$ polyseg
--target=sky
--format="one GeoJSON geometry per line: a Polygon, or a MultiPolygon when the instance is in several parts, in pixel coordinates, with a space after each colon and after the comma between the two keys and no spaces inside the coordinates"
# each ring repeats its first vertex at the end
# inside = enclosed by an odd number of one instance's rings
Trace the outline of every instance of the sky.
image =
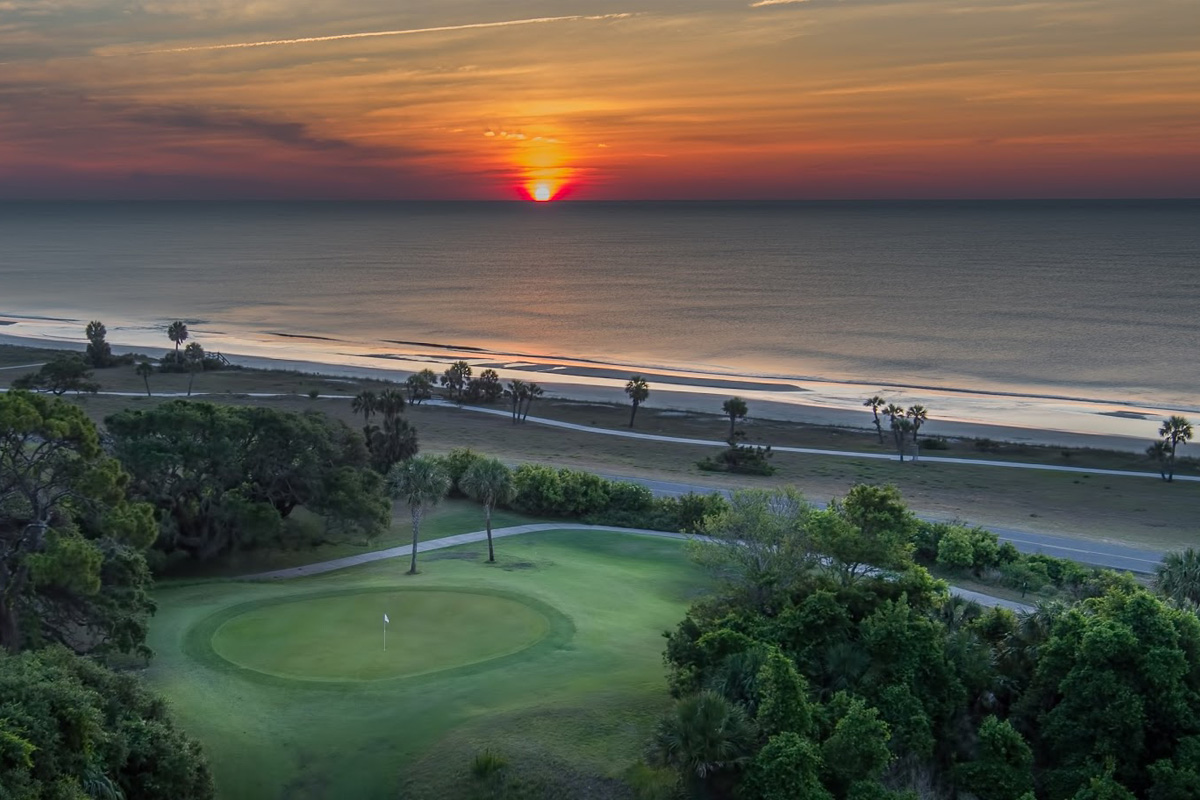
{"type": "Polygon", "coordinates": [[[0,199],[530,199],[719,199],[1141,197],[1200,197],[1200,3],[1193,0],[220,0],[0,0],[0,199]]]}

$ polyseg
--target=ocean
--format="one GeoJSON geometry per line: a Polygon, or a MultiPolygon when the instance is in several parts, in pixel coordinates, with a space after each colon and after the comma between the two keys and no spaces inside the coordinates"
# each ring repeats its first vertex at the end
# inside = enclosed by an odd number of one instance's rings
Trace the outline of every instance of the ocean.
{"type": "Polygon", "coordinates": [[[211,350],[333,364],[401,365],[458,358],[601,383],[637,369],[677,375],[672,380],[717,386],[767,379],[810,390],[803,402],[852,404],[875,390],[906,396],[949,398],[959,420],[1003,397],[1012,423],[1040,403],[1111,406],[1112,414],[1200,409],[1200,202],[1003,202],[679,203],[0,203],[0,323],[0,334],[79,341],[87,319],[104,320],[111,341],[155,351],[170,347],[163,328],[174,318],[188,321],[195,338],[211,350]]]}

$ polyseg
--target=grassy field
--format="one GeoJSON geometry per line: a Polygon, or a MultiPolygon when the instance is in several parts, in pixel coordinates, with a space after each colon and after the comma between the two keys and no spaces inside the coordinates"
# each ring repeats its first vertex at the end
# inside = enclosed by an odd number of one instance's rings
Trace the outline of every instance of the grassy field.
{"type": "MultiPolygon", "coordinates": [[[[794,484],[813,500],[824,501],[843,494],[855,482],[894,483],[918,512],[988,526],[1021,529],[1167,549],[1195,546],[1200,532],[1195,510],[1200,504],[1200,484],[1082,474],[1036,472],[955,464],[917,463],[779,453],[773,458],[778,474],[768,479],[718,475],[699,471],[694,464],[714,450],[691,445],[640,441],[526,424],[514,426],[507,418],[454,409],[417,407],[406,412],[416,426],[424,453],[442,453],[465,446],[512,462],[533,461],[620,475],[640,476],[716,487],[794,484]]],[[[316,409],[360,427],[346,400],[308,399],[307,392],[348,395],[379,383],[249,370],[198,375],[197,390],[221,393],[206,399],[232,403],[249,403],[296,411],[316,409]],[[288,398],[249,398],[247,392],[291,392],[288,398]]],[[[1135,454],[1010,445],[997,452],[979,453],[971,442],[952,443],[942,455],[1153,471],[1153,466],[1135,454]]],[[[754,419],[747,428],[751,441],[867,452],[884,452],[873,433],[754,419]]],[[[727,433],[728,421],[716,415],[679,414],[644,407],[638,418],[638,430],[692,438],[719,439],[727,433]]],[[[614,429],[628,423],[627,407],[542,399],[534,405],[533,414],[614,429]]],[[[161,403],[161,397],[82,397],[78,400],[97,422],[119,409],[161,403]]],[[[130,367],[96,372],[106,388],[135,391],[142,385],[130,367]]],[[[180,391],[186,388],[186,375],[163,375],[152,378],[154,391],[180,391]]],[[[17,372],[0,372],[0,385],[17,376],[17,372]]]]}
{"type": "Polygon", "coordinates": [[[488,748],[509,762],[508,773],[535,797],[628,798],[618,778],[637,758],[653,721],[667,703],[661,658],[664,630],[674,625],[707,582],[676,541],[564,531],[524,535],[500,540],[497,565],[485,564],[485,545],[472,545],[426,554],[420,576],[405,576],[403,560],[389,560],[312,578],[278,583],[217,580],[160,585],[150,644],[157,651],[146,678],[168,698],[182,725],[203,743],[213,763],[221,798],[467,798],[480,788],[469,767],[476,754],[488,748]],[[388,659],[382,657],[382,617],[389,612],[388,659]]]}

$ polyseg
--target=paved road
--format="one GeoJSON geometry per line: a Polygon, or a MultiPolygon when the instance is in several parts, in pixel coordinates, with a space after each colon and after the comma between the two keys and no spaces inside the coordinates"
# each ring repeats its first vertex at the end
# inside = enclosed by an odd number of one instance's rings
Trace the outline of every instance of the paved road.
{"type": "MultiPolygon", "coordinates": [[[[278,581],[315,575],[389,559],[411,557],[411,545],[397,547],[296,567],[243,576],[241,580],[278,581]]],[[[541,523],[493,529],[493,538],[502,538],[516,535],[559,530],[575,530],[645,536],[683,540],[692,538],[683,534],[651,530],[565,523],[541,523]]],[[[486,531],[476,531],[418,543],[418,553],[444,549],[486,540],[486,531]]],[[[950,593],[989,607],[1002,607],[1021,612],[1033,611],[1031,606],[952,586],[950,593]]]]}
{"type": "MultiPolygon", "coordinates": [[[[939,457],[922,455],[919,461],[961,465],[994,467],[1068,473],[1161,479],[1157,472],[1126,470],[1098,469],[996,460],[939,457]]],[[[548,426],[595,434],[643,440],[711,447],[728,448],[727,441],[674,437],[628,430],[601,428],[546,418],[528,417],[526,421],[548,426]]],[[[871,453],[771,445],[773,451],[839,457],[848,457],[873,460],[896,460],[896,456],[884,453],[871,453]]],[[[508,417],[512,414],[508,410],[455,404],[444,400],[428,401],[431,405],[499,416],[508,417]]],[[[1175,481],[1200,482],[1200,476],[1188,475],[1175,475],[1175,481]]]]}
{"type": "MultiPolygon", "coordinates": [[[[1045,534],[1014,529],[990,527],[1000,539],[1011,543],[1019,550],[1026,553],[1042,553],[1087,564],[1140,573],[1152,573],[1163,556],[1162,552],[1135,548],[1091,540],[1045,534]]],[[[636,477],[606,474],[609,479],[631,481],[645,486],[657,496],[678,496],[689,492],[706,493],[714,491],[714,487],[646,479],[636,477]]],[[[921,517],[933,521],[946,521],[930,517],[921,517]]],[[[722,489],[722,493],[728,495],[730,490],[722,489]]]]}
{"type": "MultiPolygon", "coordinates": [[[[1003,541],[1010,542],[1023,552],[1043,553],[1089,564],[1141,573],[1152,573],[1164,554],[1160,552],[1097,541],[1066,537],[1015,529],[991,528],[1003,541]]],[[[1013,468],[1161,479],[1156,473],[1116,470],[1107,470],[1001,461],[923,457],[922,461],[968,465],[1013,468]]],[[[528,417],[527,422],[601,435],[704,446],[727,447],[727,442],[665,436],[631,431],[600,428],[538,417],[528,417]]],[[[713,487],[666,482],[627,476],[606,476],[641,483],[660,495],[679,495],[690,491],[711,492],[713,487]]],[[[892,456],[885,454],[789,447],[773,447],[775,451],[858,458],[892,460],[892,456]]],[[[437,399],[426,402],[440,407],[507,417],[511,414],[503,409],[463,406],[437,399]]],[[[111,396],[144,396],[143,392],[101,392],[111,396]]],[[[1200,476],[1176,475],[1176,481],[1200,482],[1200,476]]],[[[274,393],[241,393],[253,397],[292,396],[274,393]]],[[[321,395],[321,399],[351,399],[351,395],[321,395]]],[[[185,393],[155,393],[160,397],[183,397],[185,393]]],[[[196,392],[194,398],[209,394],[196,392]]]]}

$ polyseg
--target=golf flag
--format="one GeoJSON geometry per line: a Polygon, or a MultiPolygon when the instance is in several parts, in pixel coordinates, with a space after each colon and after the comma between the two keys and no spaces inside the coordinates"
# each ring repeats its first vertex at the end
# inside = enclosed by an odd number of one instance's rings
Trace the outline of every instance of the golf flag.
{"type": "Polygon", "coordinates": [[[390,619],[386,613],[384,613],[383,618],[385,624],[386,624],[390,623],[390,619]]]}

